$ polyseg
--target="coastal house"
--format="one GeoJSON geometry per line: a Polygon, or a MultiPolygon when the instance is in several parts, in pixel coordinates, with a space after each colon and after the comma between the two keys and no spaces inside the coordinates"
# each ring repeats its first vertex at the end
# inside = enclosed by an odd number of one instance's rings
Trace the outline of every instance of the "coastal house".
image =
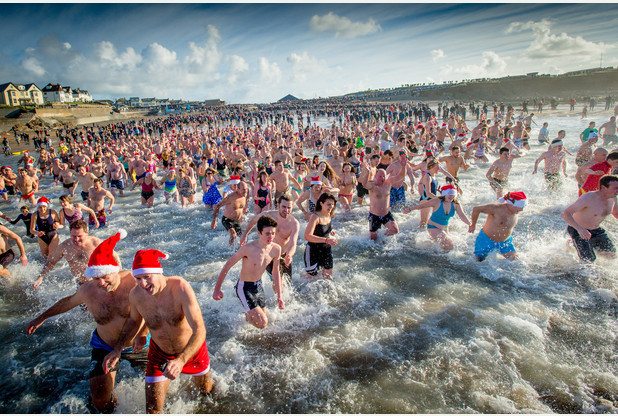
{"type": "Polygon", "coordinates": [[[63,88],[60,84],[53,84],[49,83],[42,90],[45,101],[50,103],[57,102],[61,103],[72,102],[73,98],[72,91],[70,87],[63,88]]]}
{"type": "Polygon", "coordinates": [[[92,102],[93,100],[92,96],[90,95],[88,91],[79,89],[80,88],[75,88],[77,89],[72,90],[73,101],[76,102],[92,102]]]}
{"type": "Polygon", "coordinates": [[[33,83],[22,85],[9,82],[5,84],[0,84],[0,104],[13,107],[23,105],[41,105],[44,103],[42,91],[33,83]]]}

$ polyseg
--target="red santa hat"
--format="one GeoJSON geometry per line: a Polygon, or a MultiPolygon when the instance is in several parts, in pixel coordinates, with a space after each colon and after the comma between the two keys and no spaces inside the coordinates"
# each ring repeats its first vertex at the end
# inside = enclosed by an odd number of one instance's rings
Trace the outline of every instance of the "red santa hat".
{"type": "Polygon", "coordinates": [[[240,183],[242,177],[233,175],[231,176],[230,177],[229,184],[232,185],[234,185],[240,183]]]}
{"type": "Polygon", "coordinates": [[[463,132],[462,132],[458,134],[458,137],[464,137],[467,135],[463,132]]]}
{"type": "Polygon", "coordinates": [[[527,204],[527,197],[523,191],[517,191],[515,192],[509,192],[503,197],[498,200],[499,202],[503,203],[505,202],[513,205],[519,208],[524,208],[527,204]]]}
{"type": "Polygon", "coordinates": [[[454,185],[450,184],[448,184],[441,187],[440,190],[442,196],[455,196],[457,195],[457,191],[454,185]]]}
{"type": "Polygon", "coordinates": [[[90,278],[98,278],[110,274],[119,272],[122,269],[120,265],[113,255],[114,249],[116,245],[119,241],[127,236],[127,232],[123,229],[119,229],[118,232],[109,237],[96,247],[90,256],[87,267],[84,273],[84,276],[90,278]]]}
{"type": "Polygon", "coordinates": [[[315,176],[317,177],[311,177],[311,180],[310,185],[322,185],[322,181],[321,181],[319,176],[315,176]]]}
{"type": "Polygon", "coordinates": [[[166,260],[170,257],[166,254],[156,249],[145,249],[141,250],[138,250],[135,255],[132,267],[132,273],[134,277],[142,274],[162,274],[163,270],[159,260],[160,259],[166,260]]]}
{"type": "Polygon", "coordinates": [[[44,206],[49,206],[50,202],[44,195],[37,200],[37,207],[44,206]]]}

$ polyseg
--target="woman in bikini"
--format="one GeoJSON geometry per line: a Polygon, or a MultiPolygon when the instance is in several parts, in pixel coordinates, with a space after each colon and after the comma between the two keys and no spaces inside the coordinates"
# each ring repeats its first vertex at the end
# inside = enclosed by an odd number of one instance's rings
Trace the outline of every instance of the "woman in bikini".
{"type": "Polygon", "coordinates": [[[268,174],[264,171],[260,171],[257,176],[257,180],[255,185],[253,194],[254,204],[254,213],[257,215],[266,209],[266,210],[270,209],[272,205],[271,196],[271,188],[268,174]]]}
{"type": "Polygon", "coordinates": [[[351,163],[345,162],[342,166],[342,172],[339,183],[339,191],[338,198],[346,212],[350,212],[353,198],[353,193],[356,187],[357,179],[351,163]]]}
{"type": "Polygon", "coordinates": [[[84,211],[90,215],[90,218],[94,218],[95,225],[94,229],[99,227],[99,223],[96,217],[95,211],[81,203],[74,203],[73,198],[69,195],[63,195],[59,197],[61,207],[59,218],[59,223],[64,226],[66,221],[70,225],[74,222],[78,220],[82,219],[84,211]]]}

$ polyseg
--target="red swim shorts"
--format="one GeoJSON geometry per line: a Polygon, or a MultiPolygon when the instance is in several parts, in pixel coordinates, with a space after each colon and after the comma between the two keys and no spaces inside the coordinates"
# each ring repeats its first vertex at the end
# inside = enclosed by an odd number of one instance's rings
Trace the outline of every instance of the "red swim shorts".
{"type": "MultiPolygon", "coordinates": [[[[163,374],[162,367],[169,361],[176,359],[178,355],[172,355],[165,353],[152,339],[148,351],[145,382],[150,383],[154,383],[168,380],[163,374]]],[[[183,368],[181,373],[195,376],[200,376],[206,374],[210,369],[210,360],[206,340],[193,357],[189,359],[183,368]]]]}

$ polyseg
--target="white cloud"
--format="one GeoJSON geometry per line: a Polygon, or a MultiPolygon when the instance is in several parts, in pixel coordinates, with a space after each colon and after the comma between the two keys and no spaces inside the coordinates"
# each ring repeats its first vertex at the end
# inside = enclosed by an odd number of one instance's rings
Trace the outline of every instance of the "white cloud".
{"type": "Polygon", "coordinates": [[[294,82],[305,82],[309,78],[326,74],[328,69],[326,62],[309,55],[307,51],[300,53],[293,53],[287,57],[287,61],[292,65],[292,69],[291,80],[294,82]]]}
{"type": "Polygon", "coordinates": [[[540,21],[512,22],[506,30],[506,33],[516,33],[528,31],[532,31],[533,35],[533,40],[524,52],[523,56],[532,59],[542,59],[560,57],[570,57],[574,56],[580,57],[598,56],[601,52],[605,52],[616,45],[599,42],[597,43],[585,40],[580,36],[571,36],[563,32],[559,34],[555,34],[551,33],[551,21],[544,19],[540,21]]]}
{"type": "Polygon", "coordinates": [[[504,58],[503,58],[493,51],[484,51],[481,58],[481,62],[477,64],[471,64],[459,67],[454,67],[450,64],[442,67],[440,72],[443,79],[448,79],[452,77],[474,78],[493,77],[505,75],[508,65],[504,58]]]}
{"type": "Polygon", "coordinates": [[[435,49],[431,51],[431,54],[433,62],[436,62],[441,59],[447,57],[442,49],[435,49]]]}
{"type": "Polygon", "coordinates": [[[43,76],[46,72],[39,61],[34,57],[29,57],[23,60],[21,65],[24,69],[28,71],[34,75],[39,77],[43,76]]]}
{"type": "Polygon", "coordinates": [[[249,65],[243,57],[236,55],[229,56],[230,66],[228,78],[228,83],[232,85],[236,84],[239,76],[249,70],[249,65]]]}
{"type": "Polygon", "coordinates": [[[310,26],[313,31],[318,32],[334,32],[336,37],[340,37],[350,39],[374,33],[381,30],[381,26],[372,19],[370,19],[366,22],[352,22],[349,18],[339,16],[330,11],[328,14],[322,16],[314,15],[310,20],[310,26]]]}
{"type": "Polygon", "coordinates": [[[280,68],[278,64],[274,62],[270,63],[267,58],[263,57],[259,58],[260,77],[263,81],[269,84],[275,84],[280,82],[282,73],[280,68]]]}
{"type": "Polygon", "coordinates": [[[221,39],[219,31],[214,25],[208,25],[207,29],[208,35],[208,39],[202,47],[194,42],[189,43],[190,54],[186,57],[185,62],[193,73],[205,73],[207,74],[215,72],[218,68],[222,60],[222,54],[219,49],[219,43],[221,39]]]}

